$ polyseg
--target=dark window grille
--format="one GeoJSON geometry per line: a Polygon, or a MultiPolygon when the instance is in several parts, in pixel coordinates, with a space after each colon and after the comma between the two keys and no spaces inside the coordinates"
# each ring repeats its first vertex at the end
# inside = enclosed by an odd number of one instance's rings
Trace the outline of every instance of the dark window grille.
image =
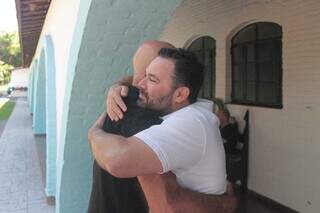
{"type": "Polygon", "coordinates": [[[203,85],[200,91],[199,92],[198,97],[207,99],[212,100],[215,95],[215,51],[216,47],[215,40],[212,38],[208,36],[204,36],[199,38],[192,42],[190,46],[189,45],[188,50],[196,54],[197,57],[200,63],[202,63],[204,67],[204,80],[203,85]]]}
{"type": "Polygon", "coordinates": [[[232,103],[250,105],[278,108],[282,108],[282,28],[278,24],[266,22],[260,22],[249,25],[241,30],[233,37],[231,50],[232,62],[232,91],[231,95],[232,103]]]}

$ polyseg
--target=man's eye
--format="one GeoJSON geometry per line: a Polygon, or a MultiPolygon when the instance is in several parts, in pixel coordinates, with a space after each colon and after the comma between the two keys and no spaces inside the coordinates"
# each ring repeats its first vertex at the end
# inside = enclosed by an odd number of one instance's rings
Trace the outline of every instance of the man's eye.
{"type": "Polygon", "coordinates": [[[157,81],[153,78],[151,77],[148,77],[148,80],[154,83],[157,81]]]}
{"type": "Polygon", "coordinates": [[[155,83],[156,81],[157,80],[151,79],[150,80],[150,81],[155,83]]]}

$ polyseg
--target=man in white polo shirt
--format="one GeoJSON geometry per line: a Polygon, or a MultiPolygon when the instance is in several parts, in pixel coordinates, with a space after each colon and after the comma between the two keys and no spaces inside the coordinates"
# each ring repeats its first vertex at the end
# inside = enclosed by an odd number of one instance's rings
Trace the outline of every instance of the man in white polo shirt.
{"type": "Polygon", "coordinates": [[[212,104],[203,100],[189,105],[183,108],[164,116],[161,125],[155,125],[135,135],[135,136],[145,143],[155,152],[161,163],[162,167],[161,173],[172,171],[177,177],[179,185],[196,191],[208,194],[224,194],[226,181],[224,150],[218,127],[219,123],[217,117],[211,112],[212,104]]]}
{"type": "Polygon", "coordinates": [[[102,115],[89,131],[89,139],[93,152],[98,163],[116,177],[128,177],[172,171],[176,174],[178,182],[181,186],[207,194],[221,194],[225,192],[226,181],[224,151],[218,127],[219,123],[217,118],[211,111],[211,105],[207,103],[195,102],[203,79],[202,67],[191,53],[181,49],[162,49],[157,58],[148,66],[146,76],[139,84],[141,91],[139,98],[139,105],[161,112],[164,116],[162,124],[147,129],[130,138],[126,138],[101,131],[101,125],[105,115],[102,115]]]}

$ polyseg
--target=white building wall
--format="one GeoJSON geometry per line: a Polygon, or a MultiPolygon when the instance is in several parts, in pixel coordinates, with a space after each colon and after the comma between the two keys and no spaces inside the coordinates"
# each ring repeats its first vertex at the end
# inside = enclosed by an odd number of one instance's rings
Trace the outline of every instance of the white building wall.
{"type": "Polygon", "coordinates": [[[16,69],[11,72],[11,80],[9,84],[10,87],[28,87],[29,85],[29,78],[30,72],[29,68],[24,68],[26,69],[16,69]]]}
{"type": "MultiPolygon", "coordinates": [[[[56,90],[57,113],[57,139],[60,140],[60,135],[62,115],[62,108],[64,99],[65,91],[66,79],[68,64],[69,53],[73,35],[74,29],[76,24],[80,0],[52,0],[50,5],[39,41],[41,41],[43,37],[47,35],[51,35],[54,47],[55,60],[56,76],[56,84],[57,92],[56,90]]],[[[41,51],[43,43],[39,42],[37,48],[34,58],[39,58],[41,51]]],[[[59,146],[59,140],[58,143],[59,146]]]]}
{"type": "Polygon", "coordinates": [[[320,59],[320,1],[315,0],[191,0],[185,0],[163,31],[161,38],[181,47],[191,38],[198,35],[209,35],[216,40],[216,96],[229,101],[231,90],[230,43],[232,36],[240,29],[247,24],[262,21],[268,21],[277,23],[283,27],[283,109],[277,109],[236,105],[227,105],[231,111],[238,119],[242,118],[246,109],[250,109],[249,178],[249,189],[268,197],[301,212],[320,212],[320,185],[318,181],[320,174],[320,133],[319,129],[320,117],[320,59]]]}

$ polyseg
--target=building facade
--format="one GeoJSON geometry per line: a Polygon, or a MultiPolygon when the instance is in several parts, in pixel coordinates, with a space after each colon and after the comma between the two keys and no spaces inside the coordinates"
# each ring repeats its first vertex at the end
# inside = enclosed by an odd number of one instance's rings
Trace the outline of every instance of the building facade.
{"type": "Polygon", "coordinates": [[[319,69],[320,31],[318,26],[320,19],[320,2],[316,0],[199,0],[149,1],[101,0],[74,0],[70,1],[52,0],[44,24],[30,68],[29,104],[33,117],[35,134],[47,134],[47,155],[46,194],[56,198],[57,212],[86,212],[91,184],[92,158],[87,141],[87,130],[95,119],[104,108],[105,90],[123,75],[132,73],[131,58],[140,43],[148,39],[160,39],[170,42],[178,47],[183,47],[195,50],[206,66],[206,82],[201,95],[209,99],[222,98],[233,115],[240,121],[246,110],[250,110],[249,169],[248,186],[249,190],[256,192],[299,212],[320,212],[320,186],[317,182],[320,171],[319,163],[320,137],[317,125],[320,121],[320,74],[319,69]]]}

